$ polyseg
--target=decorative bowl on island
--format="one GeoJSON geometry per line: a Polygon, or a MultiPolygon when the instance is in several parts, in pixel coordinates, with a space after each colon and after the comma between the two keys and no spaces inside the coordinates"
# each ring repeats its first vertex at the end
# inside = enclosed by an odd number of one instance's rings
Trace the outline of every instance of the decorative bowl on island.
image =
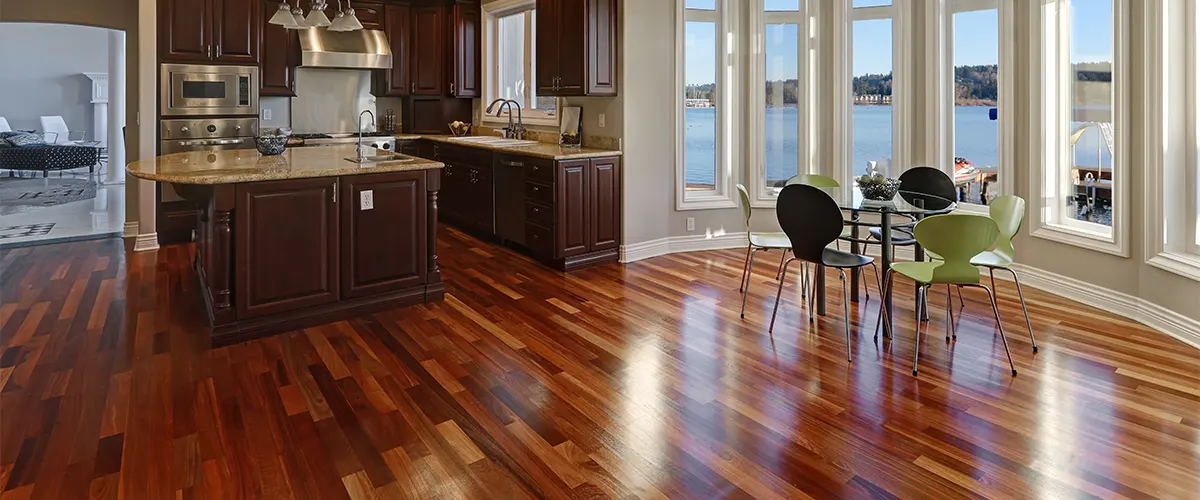
{"type": "Polygon", "coordinates": [[[255,141],[258,152],[264,156],[274,156],[282,154],[286,148],[290,135],[265,135],[255,137],[255,141]]]}
{"type": "Polygon", "coordinates": [[[889,178],[879,174],[873,175],[862,175],[856,179],[858,187],[861,192],[866,199],[878,201],[888,201],[893,199],[897,195],[901,182],[897,179],[889,178]]]}

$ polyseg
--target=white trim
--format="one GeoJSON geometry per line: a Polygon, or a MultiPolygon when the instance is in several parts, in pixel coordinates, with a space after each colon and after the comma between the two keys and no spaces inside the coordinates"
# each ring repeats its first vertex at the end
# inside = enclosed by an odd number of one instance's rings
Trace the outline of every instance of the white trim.
{"type": "MultiPolygon", "coordinates": [[[[482,57],[481,71],[483,86],[483,94],[478,110],[477,124],[482,128],[493,126],[507,126],[508,118],[499,118],[484,112],[486,106],[498,96],[498,68],[494,49],[497,42],[498,32],[496,25],[499,18],[519,13],[526,13],[525,26],[526,37],[525,52],[525,93],[520,104],[524,123],[528,125],[558,128],[561,116],[556,112],[552,116],[543,111],[532,109],[537,97],[535,53],[536,31],[534,20],[529,13],[536,10],[536,0],[498,0],[482,5],[483,18],[481,23],[482,57]]],[[[556,101],[556,108],[562,105],[562,101],[556,101]]]]}
{"type": "Polygon", "coordinates": [[[1162,252],[1147,259],[1146,264],[1174,274],[1200,282],[1200,257],[1192,254],[1182,254],[1178,253],[1162,252]]]}
{"type": "Polygon", "coordinates": [[[634,244],[620,246],[620,263],[628,263],[669,254],[735,248],[745,248],[748,244],[745,233],[730,233],[718,235],[692,235],[662,238],[634,244]]]}
{"type": "Polygon", "coordinates": [[[675,179],[675,207],[677,211],[734,208],[738,206],[735,186],[741,174],[735,166],[742,159],[739,141],[735,140],[735,129],[740,132],[743,122],[740,103],[742,99],[739,88],[742,68],[740,57],[742,40],[738,12],[733,0],[715,0],[716,10],[685,9],[686,0],[675,0],[675,111],[674,115],[675,179]],[[686,24],[690,20],[715,23],[716,43],[716,80],[715,107],[717,132],[716,142],[715,189],[711,191],[687,191],[686,186],[685,126],[686,70],[686,24]]]}
{"type": "Polygon", "coordinates": [[[138,235],[139,223],[136,221],[126,221],[124,225],[122,237],[127,238],[135,237],[138,235]]]}
{"type": "Polygon", "coordinates": [[[159,248],[157,233],[150,233],[146,234],[137,234],[133,250],[136,252],[151,251],[158,250],[159,248]]]}
{"type": "Polygon", "coordinates": [[[1030,212],[1032,236],[1126,258],[1130,257],[1129,244],[1130,213],[1133,202],[1130,196],[1131,170],[1130,166],[1132,141],[1130,79],[1128,68],[1130,27],[1129,0],[1113,0],[1114,34],[1114,56],[1112,75],[1114,89],[1113,118],[1115,137],[1113,164],[1112,228],[1074,220],[1060,214],[1065,208],[1062,183],[1067,181],[1064,166],[1070,163],[1068,148],[1061,142],[1066,140],[1064,118],[1071,116],[1071,105],[1064,96],[1074,95],[1069,92],[1071,64],[1069,54],[1070,25],[1069,18],[1070,0],[1035,0],[1031,6],[1031,23],[1039,35],[1034,37],[1029,57],[1034,76],[1028,80],[1032,106],[1030,133],[1029,186],[1034,202],[1030,212]],[[1048,35],[1053,35],[1052,46],[1047,45],[1048,35]],[[1055,182],[1049,182],[1050,175],[1054,176],[1055,182]]]}

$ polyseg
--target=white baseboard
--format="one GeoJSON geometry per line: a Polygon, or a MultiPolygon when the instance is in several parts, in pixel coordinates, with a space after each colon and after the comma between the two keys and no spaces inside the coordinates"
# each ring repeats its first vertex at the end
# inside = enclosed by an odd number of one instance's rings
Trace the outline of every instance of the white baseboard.
{"type": "Polygon", "coordinates": [[[138,236],[139,224],[136,220],[131,222],[125,222],[123,232],[123,238],[129,238],[138,236]]]}
{"type": "Polygon", "coordinates": [[[718,235],[694,235],[662,238],[645,242],[628,245],[622,245],[620,249],[620,262],[627,263],[659,256],[676,253],[735,248],[744,248],[747,244],[746,235],[741,233],[718,235]]]}
{"type": "MultiPolygon", "coordinates": [[[[1021,277],[1022,285],[1034,288],[1131,319],[1155,329],[1194,347],[1200,350],[1200,322],[1159,305],[1134,296],[1099,287],[1090,283],[1018,263],[1014,267],[1021,277]]],[[[620,261],[626,263],[674,253],[735,248],[744,248],[747,243],[744,235],[739,233],[712,237],[704,235],[663,238],[646,242],[622,246],[620,261]]],[[[913,257],[913,247],[897,247],[894,253],[897,261],[911,261],[913,257]]],[[[880,246],[871,244],[867,254],[878,257],[880,246]]],[[[1011,274],[998,271],[996,278],[1011,281],[1011,274]]]]}
{"type": "Polygon", "coordinates": [[[136,236],[136,238],[133,250],[136,252],[149,251],[157,250],[159,247],[157,237],[157,233],[150,233],[148,234],[140,234],[136,236]]]}

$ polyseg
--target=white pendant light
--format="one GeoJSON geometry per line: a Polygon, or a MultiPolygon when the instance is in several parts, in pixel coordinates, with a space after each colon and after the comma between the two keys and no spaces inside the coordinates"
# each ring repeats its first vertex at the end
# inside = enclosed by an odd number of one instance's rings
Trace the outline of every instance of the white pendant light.
{"type": "Polygon", "coordinates": [[[285,2],[281,2],[278,9],[268,22],[270,24],[279,25],[290,29],[290,27],[296,25],[296,21],[291,12],[290,6],[285,2]]]}
{"type": "Polygon", "coordinates": [[[290,29],[302,29],[306,28],[304,14],[302,10],[299,5],[299,0],[297,0],[296,5],[292,8],[291,12],[294,18],[294,22],[292,26],[284,26],[290,29]]]}
{"type": "Polygon", "coordinates": [[[349,0],[347,0],[347,8],[345,14],[345,23],[343,26],[341,31],[355,31],[362,30],[363,26],[356,16],[354,9],[350,5],[349,0]]]}
{"type": "Polygon", "coordinates": [[[325,13],[326,4],[323,0],[319,2],[314,2],[312,5],[309,13],[305,20],[307,26],[320,28],[321,27],[329,27],[332,23],[325,13]]]}
{"type": "Polygon", "coordinates": [[[334,18],[331,23],[326,29],[330,31],[338,32],[343,31],[343,27],[345,24],[345,17],[341,3],[341,0],[338,1],[338,6],[335,13],[334,18]]]}

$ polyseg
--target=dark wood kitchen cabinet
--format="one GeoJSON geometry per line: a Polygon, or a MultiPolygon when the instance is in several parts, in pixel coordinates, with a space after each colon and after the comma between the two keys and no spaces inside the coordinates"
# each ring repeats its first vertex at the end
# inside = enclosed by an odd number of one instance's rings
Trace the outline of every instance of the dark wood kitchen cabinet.
{"type": "Polygon", "coordinates": [[[294,30],[289,30],[281,26],[267,23],[278,8],[279,2],[272,0],[261,0],[259,16],[261,22],[260,59],[260,96],[295,96],[295,70],[299,63],[299,44],[298,33],[294,30]]]}
{"type": "Polygon", "coordinates": [[[387,33],[393,58],[393,65],[391,69],[378,72],[376,78],[376,95],[388,96],[392,97],[410,95],[412,84],[410,62],[411,58],[409,50],[411,35],[411,10],[409,5],[397,4],[385,4],[384,9],[384,29],[387,33]]]}
{"type": "Polygon", "coordinates": [[[159,0],[158,11],[158,51],[160,62],[195,63],[219,63],[257,65],[259,61],[260,20],[262,13],[261,4],[252,0],[159,0]]]}
{"type": "Polygon", "coordinates": [[[410,24],[411,28],[411,67],[411,95],[440,96],[445,92],[445,46],[446,38],[445,8],[441,6],[413,6],[411,10],[410,24]]]}
{"type": "Polygon", "coordinates": [[[590,251],[616,250],[619,246],[622,211],[621,206],[621,187],[620,164],[618,157],[590,159],[587,198],[590,202],[589,211],[589,221],[588,243],[590,251]]]}
{"type": "Polygon", "coordinates": [[[482,20],[480,4],[476,1],[457,1],[451,8],[451,18],[450,33],[452,38],[451,47],[451,62],[452,66],[450,86],[450,96],[459,98],[480,97],[480,77],[482,20]]]}
{"type": "MultiPolygon", "coordinates": [[[[557,195],[554,200],[557,216],[555,231],[557,245],[556,258],[572,257],[588,252],[588,195],[589,160],[558,161],[555,184],[557,195]]],[[[534,194],[539,190],[536,184],[531,187],[534,194]]]]}
{"type": "Polygon", "coordinates": [[[617,41],[618,35],[617,0],[536,0],[537,11],[536,32],[538,43],[536,49],[536,83],[539,95],[554,96],[617,96],[617,41]]]}
{"type": "Polygon", "coordinates": [[[354,2],[351,6],[355,11],[356,16],[365,29],[380,30],[385,30],[385,7],[383,3],[369,2],[354,2]]]}
{"type": "Polygon", "coordinates": [[[236,186],[235,237],[235,290],[237,318],[248,318],[290,311],[321,305],[339,300],[339,220],[336,178],[313,178],[240,184],[236,186]]]}
{"type": "Polygon", "coordinates": [[[426,173],[422,171],[358,175],[343,177],[341,181],[341,208],[342,297],[353,298],[423,285],[426,279],[426,173]],[[372,206],[363,205],[365,194],[370,194],[372,206]]]}

